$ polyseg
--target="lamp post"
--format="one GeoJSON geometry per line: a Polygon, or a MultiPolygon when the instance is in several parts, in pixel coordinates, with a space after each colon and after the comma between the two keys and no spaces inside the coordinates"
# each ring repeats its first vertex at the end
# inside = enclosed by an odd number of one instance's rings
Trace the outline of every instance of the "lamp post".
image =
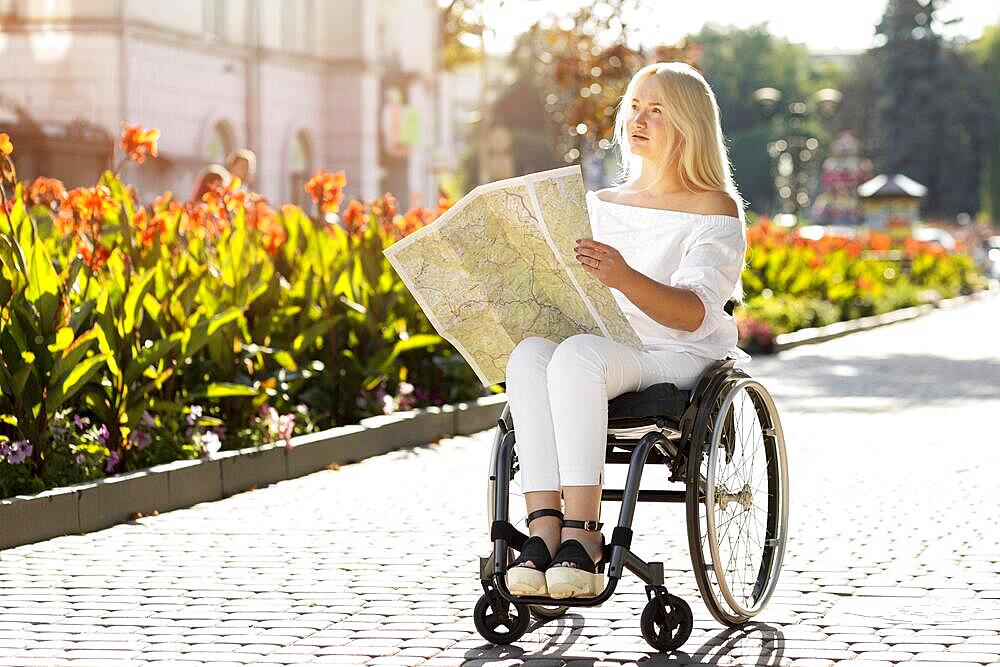
{"type": "Polygon", "coordinates": [[[791,227],[797,223],[799,212],[809,206],[809,172],[807,168],[815,156],[819,145],[818,139],[810,134],[806,121],[813,112],[825,119],[831,118],[839,107],[842,95],[837,89],[824,88],[811,95],[807,101],[796,100],[781,106],[782,95],[780,91],[770,86],[754,90],[753,98],[763,118],[768,119],[780,115],[782,122],[783,136],[767,144],[768,154],[775,160],[774,186],[779,199],[780,213],[774,217],[778,224],[791,227]]]}

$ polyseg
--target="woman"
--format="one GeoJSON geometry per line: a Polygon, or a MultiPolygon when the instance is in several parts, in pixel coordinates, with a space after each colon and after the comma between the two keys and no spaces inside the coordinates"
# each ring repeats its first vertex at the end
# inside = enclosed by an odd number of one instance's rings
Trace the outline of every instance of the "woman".
{"type": "Polygon", "coordinates": [[[527,506],[530,538],[507,572],[507,584],[513,594],[559,597],[593,597],[603,589],[602,535],[599,517],[610,398],[666,381],[689,390],[709,364],[720,358],[750,359],[737,346],[736,321],[723,310],[727,299],[743,297],[740,279],[746,250],[743,204],[733,183],[715,96],[701,74],[685,63],[654,63],[639,70],[628,84],[615,120],[615,140],[622,154],[623,184],[586,195],[594,239],[578,239],[577,259],[586,271],[607,285],[647,349],[642,351],[598,335],[574,335],[558,344],[541,337],[524,338],[513,350],[506,369],[506,392],[517,426],[517,450],[527,506]]]}
{"type": "Polygon", "coordinates": [[[212,163],[202,168],[196,176],[193,189],[188,201],[191,203],[197,203],[202,201],[203,195],[210,191],[220,189],[224,187],[231,181],[231,174],[226,168],[218,164],[212,163]]]}

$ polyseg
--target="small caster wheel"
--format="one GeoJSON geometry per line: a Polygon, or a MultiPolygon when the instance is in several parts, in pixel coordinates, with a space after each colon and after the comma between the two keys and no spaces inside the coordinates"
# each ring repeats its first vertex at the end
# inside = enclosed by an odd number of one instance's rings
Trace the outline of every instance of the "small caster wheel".
{"type": "Polygon", "coordinates": [[[689,639],[693,626],[693,614],[688,604],[682,599],[674,595],[666,594],[664,602],[667,608],[667,618],[664,614],[656,598],[651,599],[644,608],[640,621],[643,638],[654,648],[661,652],[671,652],[682,646],[689,639]]]}
{"type": "Polygon", "coordinates": [[[474,609],[474,623],[477,630],[482,637],[493,644],[509,644],[515,642],[526,632],[530,622],[530,614],[527,604],[512,604],[495,595],[501,609],[506,609],[506,613],[499,613],[492,607],[489,595],[485,594],[478,599],[474,609]]]}
{"type": "Polygon", "coordinates": [[[530,605],[529,607],[532,614],[537,618],[546,620],[558,618],[565,614],[568,609],[568,606],[554,606],[530,605]]]}

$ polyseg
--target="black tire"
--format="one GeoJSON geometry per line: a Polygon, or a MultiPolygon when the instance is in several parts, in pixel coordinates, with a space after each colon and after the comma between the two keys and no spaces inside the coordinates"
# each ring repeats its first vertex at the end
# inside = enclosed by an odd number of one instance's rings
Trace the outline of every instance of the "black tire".
{"type": "Polygon", "coordinates": [[[477,630],[482,637],[493,644],[509,644],[515,642],[523,636],[530,624],[530,613],[527,605],[521,604],[510,604],[503,600],[503,604],[508,605],[509,623],[502,620],[494,613],[487,595],[483,594],[478,600],[474,609],[474,623],[477,630]]]}
{"type": "MultiPolygon", "coordinates": [[[[777,584],[787,537],[788,498],[788,472],[783,433],[775,405],[767,390],[757,381],[738,369],[720,375],[708,389],[693,430],[688,461],[686,500],[687,529],[694,576],[705,605],[715,619],[728,627],[740,627],[764,609],[777,584]],[[717,508],[736,504],[738,486],[728,490],[709,483],[709,463],[714,457],[718,465],[729,465],[748,448],[762,453],[759,470],[766,470],[765,478],[752,487],[764,489],[744,510],[753,512],[765,532],[754,540],[744,539],[749,530],[739,528],[729,541],[738,545],[746,541],[755,547],[743,550],[751,564],[744,576],[729,575],[729,568],[720,565],[730,562],[720,550],[719,530],[711,530],[709,519],[716,519],[717,508]],[[761,439],[759,448],[748,447],[746,441],[756,442],[757,435],[761,439]],[[742,587],[736,591],[732,582],[738,582],[742,587]]],[[[744,472],[753,467],[748,463],[744,472]]]]}
{"type": "Polygon", "coordinates": [[[561,617],[565,614],[569,607],[567,606],[554,606],[530,605],[529,607],[532,614],[537,618],[545,620],[548,620],[561,617]]]}
{"type": "Polygon", "coordinates": [[[640,625],[642,634],[647,643],[658,651],[668,653],[680,648],[689,638],[693,627],[693,616],[690,606],[682,599],[669,593],[666,597],[667,612],[670,622],[669,627],[665,616],[660,606],[655,598],[649,601],[644,608],[641,618],[640,625]]]}

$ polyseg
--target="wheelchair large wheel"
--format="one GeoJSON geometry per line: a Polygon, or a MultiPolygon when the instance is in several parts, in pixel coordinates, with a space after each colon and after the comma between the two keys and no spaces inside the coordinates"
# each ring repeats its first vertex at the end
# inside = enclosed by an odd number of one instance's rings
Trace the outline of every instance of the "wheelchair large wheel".
{"type": "MultiPolygon", "coordinates": [[[[518,461],[515,449],[511,457],[511,468],[507,471],[509,482],[508,502],[509,520],[513,526],[524,534],[528,534],[526,519],[527,514],[518,461]]],[[[491,456],[489,480],[487,486],[487,533],[490,530],[495,512],[495,496],[497,473],[497,455],[503,436],[498,426],[495,430],[495,438],[491,456]]],[[[532,614],[541,619],[549,619],[561,617],[568,610],[568,606],[529,605],[532,614]]],[[[513,429],[513,420],[509,409],[509,405],[505,405],[500,418],[505,423],[508,430],[513,429]]],[[[508,549],[508,564],[516,557],[514,549],[508,549]]]]}
{"type": "Polygon", "coordinates": [[[703,599],[712,615],[723,625],[739,626],[762,611],[776,588],[787,537],[788,501],[788,475],[783,433],[773,399],[759,382],[738,370],[729,373],[699,411],[693,434],[688,465],[686,505],[689,546],[696,580],[703,599]]]}

